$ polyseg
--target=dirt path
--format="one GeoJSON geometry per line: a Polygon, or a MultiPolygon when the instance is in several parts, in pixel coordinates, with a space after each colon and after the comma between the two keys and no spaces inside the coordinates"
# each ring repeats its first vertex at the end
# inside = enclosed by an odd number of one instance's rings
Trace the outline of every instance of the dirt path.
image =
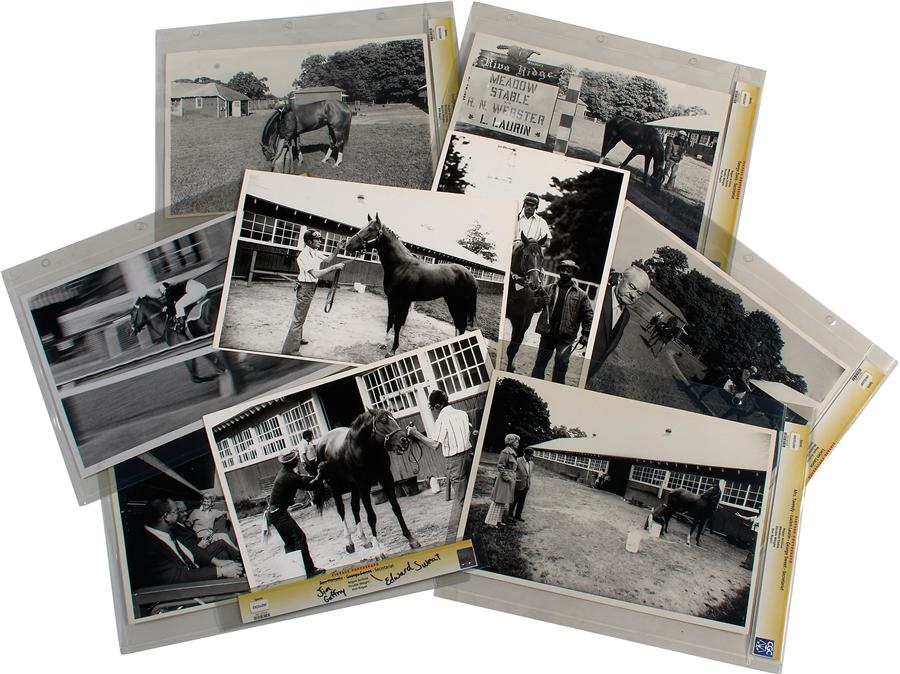
{"type": "MultiPolygon", "coordinates": [[[[702,547],[686,545],[685,540],[689,527],[673,518],[668,535],[662,538],[644,540],[638,554],[625,551],[626,537],[631,530],[641,529],[649,511],[629,504],[615,494],[599,491],[563,478],[540,466],[538,461],[523,513],[525,521],[514,528],[523,568],[512,575],[556,586],[692,616],[704,616],[714,607],[733,599],[749,586],[751,573],[740,566],[747,553],[707,532],[702,539],[702,547]]],[[[472,504],[486,505],[497,455],[484,455],[472,504]]],[[[506,531],[498,532],[470,523],[485,536],[508,535],[506,531]]],[[[511,573],[501,568],[493,568],[500,573],[511,573]]]]}
{"type": "MultiPolygon", "coordinates": [[[[304,329],[304,337],[311,343],[300,350],[302,356],[360,364],[371,363],[389,356],[389,351],[383,349],[387,312],[385,297],[368,292],[360,294],[342,286],[338,291],[331,313],[323,312],[328,289],[319,287],[312,302],[304,329]]],[[[284,283],[256,283],[248,288],[244,281],[234,280],[231,285],[226,308],[220,346],[227,348],[279,354],[291,320],[294,304],[294,293],[291,285],[284,283]]],[[[409,351],[456,336],[452,325],[423,314],[412,309],[401,333],[399,352],[409,351]]]]}
{"type": "MultiPolygon", "coordinates": [[[[540,340],[540,335],[534,331],[536,326],[539,314],[535,314],[531,324],[527,330],[521,346],[514,360],[514,371],[522,374],[531,375],[537,353],[540,340]]],[[[580,349],[573,352],[566,375],[565,384],[572,386],[577,386],[579,382],[585,362],[585,350],[580,349]]],[[[501,350],[501,358],[498,370],[510,371],[506,353],[507,341],[500,342],[501,350]]],[[[549,381],[552,377],[554,359],[552,357],[547,366],[544,379],[549,381]]],[[[512,325],[510,321],[504,318],[503,323],[503,336],[512,334],[512,325]]]]}
{"type": "MultiPolygon", "coordinates": [[[[358,548],[352,555],[345,551],[344,531],[333,504],[329,503],[321,516],[311,507],[291,513],[307,536],[311,554],[316,565],[329,570],[360,563],[373,557],[373,549],[360,546],[353,526],[353,536],[358,548]]],[[[301,561],[284,553],[283,542],[274,528],[267,542],[262,540],[262,514],[239,520],[239,524],[244,543],[249,552],[249,561],[245,556],[245,562],[252,573],[251,584],[258,586],[303,577],[303,569],[301,561]]],[[[436,495],[426,490],[414,496],[401,498],[399,502],[407,525],[423,547],[442,545],[455,533],[460,511],[451,507],[456,501],[446,501],[442,492],[436,495]]],[[[375,505],[380,543],[386,556],[405,554],[410,548],[388,503],[375,505]]],[[[349,499],[345,497],[348,521],[352,522],[349,499]]],[[[369,532],[363,510],[362,516],[367,537],[369,532]]]]}

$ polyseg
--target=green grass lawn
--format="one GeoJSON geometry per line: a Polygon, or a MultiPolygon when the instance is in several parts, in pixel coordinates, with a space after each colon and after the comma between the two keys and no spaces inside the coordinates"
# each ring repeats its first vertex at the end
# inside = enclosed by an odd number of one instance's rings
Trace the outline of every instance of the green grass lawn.
{"type": "MultiPolygon", "coordinates": [[[[481,329],[485,339],[496,341],[499,337],[499,328],[500,312],[502,305],[502,294],[495,294],[479,293],[478,298],[475,325],[481,329]]],[[[425,302],[416,302],[416,310],[437,319],[453,323],[446,302],[442,299],[425,302]]]]}

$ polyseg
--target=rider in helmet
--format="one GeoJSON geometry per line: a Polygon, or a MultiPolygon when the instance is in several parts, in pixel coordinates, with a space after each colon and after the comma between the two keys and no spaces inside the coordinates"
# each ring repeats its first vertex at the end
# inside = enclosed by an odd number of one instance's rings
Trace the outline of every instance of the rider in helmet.
{"type": "Polygon", "coordinates": [[[550,228],[545,219],[536,213],[540,200],[537,194],[533,192],[528,192],[523,199],[522,206],[517,215],[517,219],[513,250],[523,245],[523,236],[530,240],[539,241],[543,239],[542,247],[545,251],[552,237],[550,228]]]}
{"type": "Polygon", "coordinates": [[[192,279],[188,279],[183,281],[172,283],[165,281],[161,283],[158,289],[161,298],[164,302],[168,318],[173,321],[175,330],[181,333],[185,332],[186,308],[201,301],[206,297],[207,289],[202,283],[192,279]]]}

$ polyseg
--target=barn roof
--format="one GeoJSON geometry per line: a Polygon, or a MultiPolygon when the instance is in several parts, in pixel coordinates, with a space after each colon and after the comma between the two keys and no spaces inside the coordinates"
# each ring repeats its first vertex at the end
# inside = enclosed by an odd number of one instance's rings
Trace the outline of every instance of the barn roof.
{"type": "Polygon", "coordinates": [[[249,97],[224,85],[212,82],[200,84],[187,82],[171,82],[170,98],[218,97],[228,101],[239,100],[250,100],[249,97]]]}
{"type": "Polygon", "coordinates": [[[337,87],[331,86],[324,86],[320,87],[310,87],[298,89],[291,92],[294,94],[321,93],[335,93],[337,92],[344,93],[344,90],[337,87]]]}
{"type": "Polygon", "coordinates": [[[701,131],[718,133],[721,129],[721,122],[714,120],[711,115],[698,115],[694,116],[675,116],[646,123],[649,125],[663,128],[682,129],[688,131],[701,131]]]}

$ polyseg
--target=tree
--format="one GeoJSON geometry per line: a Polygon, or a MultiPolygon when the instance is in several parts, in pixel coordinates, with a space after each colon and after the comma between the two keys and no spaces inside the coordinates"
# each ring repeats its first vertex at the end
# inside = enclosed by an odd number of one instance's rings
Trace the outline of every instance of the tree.
{"type": "Polygon", "coordinates": [[[682,104],[671,106],[670,105],[666,112],[666,117],[687,116],[703,116],[709,114],[707,110],[700,106],[686,106],[682,104]]]}
{"type": "Polygon", "coordinates": [[[653,256],[644,260],[635,261],[635,266],[639,266],[647,272],[653,286],[657,288],[665,295],[669,296],[673,293],[677,293],[676,286],[679,276],[688,270],[688,259],[685,253],[675,248],[663,246],[654,251],[653,256]]]}
{"type": "Polygon", "coordinates": [[[245,95],[254,100],[259,100],[264,98],[269,91],[267,83],[267,77],[258,78],[253,72],[238,72],[229,80],[226,86],[245,95]]]}
{"type": "Polygon", "coordinates": [[[536,444],[552,438],[551,424],[547,404],[532,388],[513,378],[499,378],[496,382],[489,420],[485,434],[485,446],[488,450],[499,451],[504,445],[503,441],[506,434],[515,433],[521,437],[523,446],[536,444]]]}
{"type": "Polygon", "coordinates": [[[667,90],[656,81],[642,76],[627,76],[620,73],[606,72],[597,72],[586,69],[581,72],[584,79],[581,98],[586,104],[590,115],[605,122],[616,116],[623,116],[636,121],[645,123],[667,117],[669,108],[667,90]]]}
{"type": "Polygon", "coordinates": [[[439,191],[464,194],[467,188],[474,185],[466,179],[468,162],[463,163],[463,157],[456,148],[457,141],[462,146],[469,145],[469,139],[460,140],[458,136],[451,135],[445,160],[441,172],[441,176],[438,187],[439,191]]]}
{"type": "Polygon", "coordinates": [[[558,259],[573,259],[580,267],[579,278],[597,283],[602,283],[607,249],[609,245],[620,191],[622,186],[622,175],[597,168],[563,180],[552,178],[552,185],[560,194],[549,193],[541,196],[549,205],[541,214],[547,221],[554,233],[548,253],[558,259]]]}
{"type": "Polygon", "coordinates": [[[486,237],[483,231],[480,223],[476,220],[472,226],[465,232],[462,238],[457,241],[462,247],[492,262],[496,261],[497,257],[495,251],[495,243],[486,237]]]}

